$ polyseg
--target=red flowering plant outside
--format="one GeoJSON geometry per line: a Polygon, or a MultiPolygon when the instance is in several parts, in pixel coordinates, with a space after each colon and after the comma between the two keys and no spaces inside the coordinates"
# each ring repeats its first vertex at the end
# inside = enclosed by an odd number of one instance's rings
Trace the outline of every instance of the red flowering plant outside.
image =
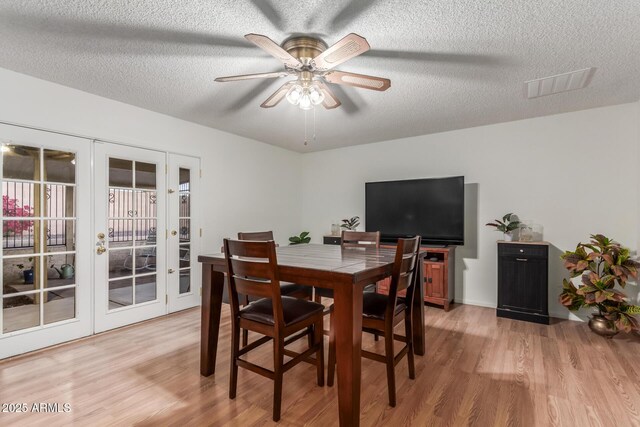
{"type": "MultiPolygon", "coordinates": [[[[18,200],[14,198],[9,198],[7,195],[2,196],[3,208],[3,217],[11,217],[15,218],[20,217],[29,217],[33,216],[33,208],[28,205],[18,205],[18,200]]],[[[15,220],[5,220],[3,223],[3,236],[19,234],[27,230],[33,226],[33,221],[15,220]]]]}

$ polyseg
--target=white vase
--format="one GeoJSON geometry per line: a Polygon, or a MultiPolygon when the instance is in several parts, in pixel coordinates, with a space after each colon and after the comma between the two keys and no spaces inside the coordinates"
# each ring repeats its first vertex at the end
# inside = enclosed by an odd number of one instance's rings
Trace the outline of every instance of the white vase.
{"type": "Polygon", "coordinates": [[[509,242],[513,241],[513,234],[511,233],[503,233],[504,238],[503,236],[504,241],[509,242]]]}

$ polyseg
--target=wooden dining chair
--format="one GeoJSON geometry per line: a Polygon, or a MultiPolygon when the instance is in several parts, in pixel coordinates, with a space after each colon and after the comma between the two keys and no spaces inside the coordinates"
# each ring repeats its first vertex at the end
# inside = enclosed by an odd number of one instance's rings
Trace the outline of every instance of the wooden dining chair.
{"type": "MultiPolygon", "coordinates": [[[[395,367],[406,354],[408,362],[409,378],[415,380],[414,354],[413,347],[411,309],[413,302],[413,296],[414,276],[417,272],[421,237],[398,240],[390,287],[388,295],[366,292],[363,297],[363,331],[379,334],[385,338],[385,355],[362,350],[363,357],[386,364],[388,385],[389,403],[391,407],[396,407],[395,367]],[[405,336],[394,334],[394,327],[404,320],[405,326],[405,336]],[[394,340],[406,343],[398,354],[394,354],[394,340]],[[407,288],[406,297],[398,300],[398,292],[407,288]]],[[[336,358],[334,316],[332,311],[330,319],[330,335],[327,384],[333,386],[336,358]]]]}
{"type": "Polygon", "coordinates": [[[283,374],[301,361],[311,362],[316,365],[318,386],[324,386],[324,360],[322,327],[323,319],[323,306],[314,302],[281,295],[279,272],[274,242],[245,241],[224,239],[224,250],[226,259],[232,323],[231,370],[229,389],[229,398],[235,399],[237,387],[238,368],[241,367],[274,380],[273,421],[280,420],[283,374]],[[273,339],[274,363],[273,371],[247,361],[241,356],[273,339]],[[245,346],[240,345],[240,328],[263,334],[263,337],[245,346]],[[284,348],[285,346],[305,336],[308,337],[309,348],[300,354],[284,348]],[[255,296],[261,298],[244,307],[240,307],[239,294],[255,296]],[[283,362],[285,355],[293,358],[287,362],[283,362]],[[310,358],[315,352],[315,359],[310,358]]]}
{"type": "MultiPolygon", "coordinates": [[[[345,231],[341,233],[341,248],[363,248],[372,247],[379,248],[380,244],[380,231],[371,232],[345,231]]],[[[314,301],[320,303],[322,302],[322,297],[329,298],[333,298],[333,289],[319,288],[314,288],[314,301]]]]}
{"type": "MultiPolygon", "coordinates": [[[[312,299],[313,289],[312,287],[288,282],[281,282],[281,294],[292,297],[310,300],[312,299]]],[[[273,231],[261,231],[257,232],[238,232],[238,240],[261,241],[274,241],[273,231]]],[[[248,331],[243,329],[242,336],[242,343],[245,347],[248,342],[248,331]]],[[[249,298],[246,294],[239,297],[242,306],[249,304],[249,298]]]]}

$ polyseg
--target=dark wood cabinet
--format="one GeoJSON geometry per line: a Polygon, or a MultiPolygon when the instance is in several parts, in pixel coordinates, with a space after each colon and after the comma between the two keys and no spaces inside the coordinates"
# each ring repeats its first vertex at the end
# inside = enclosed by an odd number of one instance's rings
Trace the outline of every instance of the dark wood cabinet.
{"type": "Polygon", "coordinates": [[[326,235],[324,236],[323,237],[323,244],[340,245],[341,245],[341,238],[340,236],[326,235]]]}
{"type": "MultiPolygon", "coordinates": [[[[454,277],[455,269],[454,265],[455,255],[455,247],[434,248],[428,247],[422,247],[421,252],[425,253],[423,259],[424,295],[425,293],[424,301],[441,306],[447,311],[449,311],[450,305],[454,299],[455,282],[454,277]]],[[[387,294],[390,282],[389,278],[381,281],[377,285],[377,292],[387,294]]],[[[384,245],[383,243],[382,247],[395,247],[395,245],[384,245]]],[[[399,296],[404,296],[404,291],[398,293],[399,296]]]]}
{"type": "Polygon", "coordinates": [[[524,242],[498,242],[498,303],[497,316],[546,324],[549,324],[548,307],[548,244],[541,242],[532,243],[524,242]]]}

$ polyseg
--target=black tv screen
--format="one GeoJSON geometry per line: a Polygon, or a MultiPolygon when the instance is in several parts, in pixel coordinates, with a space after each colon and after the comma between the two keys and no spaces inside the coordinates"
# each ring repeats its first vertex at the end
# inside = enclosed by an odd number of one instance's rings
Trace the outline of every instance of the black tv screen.
{"type": "Polygon", "coordinates": [[[464,176],[454,177],[365,183],[365,219],[367,231],[381,231],[381,241],[392,242],[399,238],[420,235],[424,244],[445,245],[464,245],[464,176]]]}

